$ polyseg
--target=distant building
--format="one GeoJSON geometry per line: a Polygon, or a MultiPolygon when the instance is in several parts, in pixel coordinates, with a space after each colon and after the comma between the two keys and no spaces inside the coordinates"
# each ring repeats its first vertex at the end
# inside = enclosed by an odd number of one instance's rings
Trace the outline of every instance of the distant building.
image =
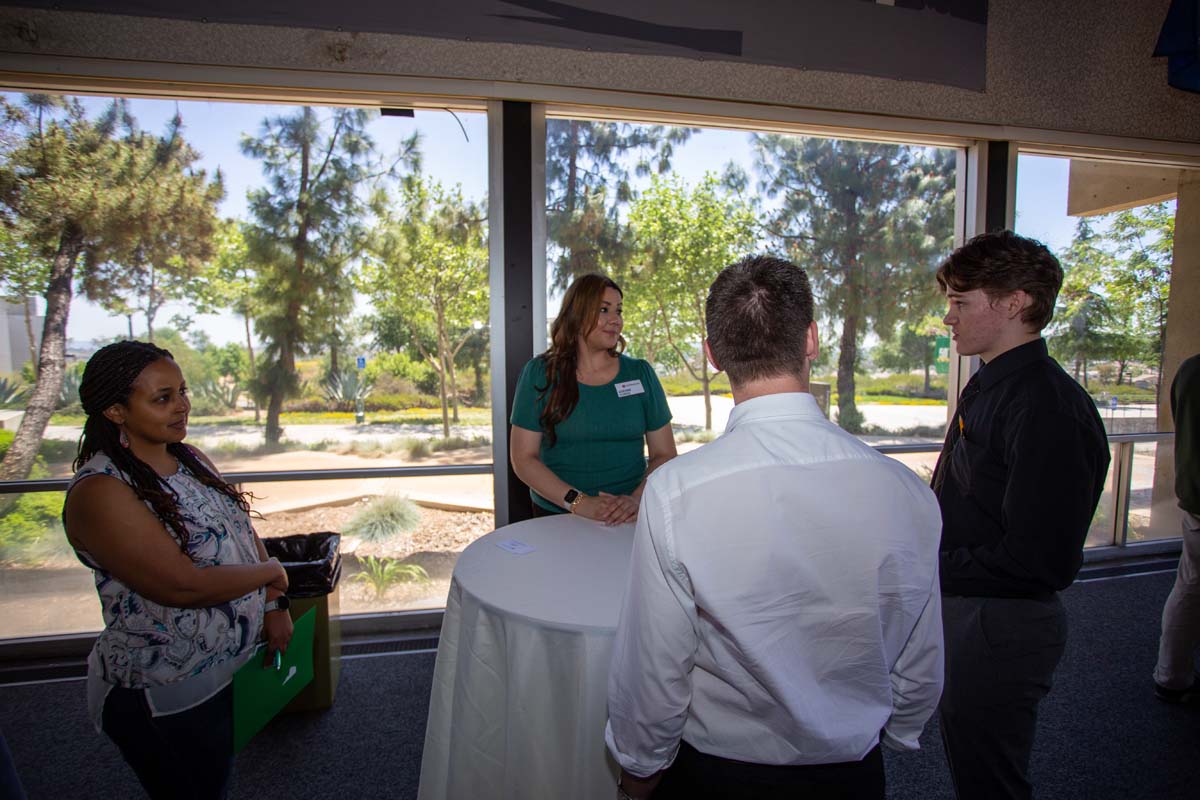
{"type": "MultiPolygon", "coordinates": [[[[0,374],[19,373],[23,365],[30,360],[30,346],[25,317],[25,307],[18,303],[0,303],[3,316],[0,326],[0,374]]],[[[26,303],[31,316],[30,322],[33,330],[35,350],[39,346],[44,317],[36,313],[37,307],[35,298],[27,298],[26,303]]]]}

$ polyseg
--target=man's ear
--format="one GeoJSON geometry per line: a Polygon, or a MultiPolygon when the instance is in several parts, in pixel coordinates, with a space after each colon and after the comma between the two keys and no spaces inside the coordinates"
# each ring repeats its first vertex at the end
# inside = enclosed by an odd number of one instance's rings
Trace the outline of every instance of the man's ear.
{"type": "Polygon", "coordinates": [[[706,337],[703,342],[703,349],[707,359],[714,369],[714,370],[718,372],[722,369],[713,354],[706,337]]]}
{"type": "Polygon", "coordinates": [[[1005,301],[1005,309],[1009,319],[1014,319],[1019,317],[1033,302],[1029,294],[1022,290],[1018,289],[1011,293],[1005,301]]]}
{"type": "Polygon", "coordinates": [[[105,409],[102,413],[104,417],[117,426],[123,425],[126,417],[125,410],[121,404],[117,403],[105,409]]]}
{"type": "Polygon", "coordinates": [[[806,336],[806,360],[809,365],[815,362],[819,355],[819,335],[817,325],[815,321],[809,324],[806,336]]]}

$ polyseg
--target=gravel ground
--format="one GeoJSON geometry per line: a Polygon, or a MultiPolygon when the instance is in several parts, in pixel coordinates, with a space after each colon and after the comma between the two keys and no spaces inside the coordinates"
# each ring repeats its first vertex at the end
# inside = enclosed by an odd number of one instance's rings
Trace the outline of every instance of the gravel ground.
{"type": "MultiPolygon", "coordinates": [[[[492,513],[450,511],[421,507],[421,522],[411,533],[398,535],[385,542],[363,542],[347,536],[342,541],[343,571],[340,586],[340,613],[363,613],[388,610],[444,607],[451,573],[459,553],[473,541],[495,528],[492,513]],[[380,594],[366,581],[356,578],[362,571],[361,560],[368,556],[400,560],[406,564],[417,564],[426,570],[431,579],[425,581],[392,583],[380,594]]],[[[339,531],[371,498],[365,497],[351,503],[290,512],[273,513],[255,521],[255,528],[263,538],[304,532],[339,531]]]]}

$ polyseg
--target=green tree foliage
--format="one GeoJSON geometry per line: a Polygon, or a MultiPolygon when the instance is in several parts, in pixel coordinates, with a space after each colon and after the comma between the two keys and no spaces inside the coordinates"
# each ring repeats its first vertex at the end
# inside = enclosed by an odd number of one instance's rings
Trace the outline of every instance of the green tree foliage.
{"type": "MultiPolygon", "coordinates": [[[[214,257],[192,282],[189,294],[194,300],[196,310],[201,313],[217,313],[227,308],[242,317],[246,346],[243,356],[245,363],[235,372],[223,370],[220,374],[232,377],[239,388],[246,389],[254,382],[256,360],[251,326],[256,314],[255,295],[255,283],[258,271],[251,258],[245,235],[246,223],[232,219],[224,219],[214,235],[214,257]]],[[[260,407],[256,400],[254,407],[256,424],[260,422],[260,407]]]]}
{"type": "Polygon", "coordinates": [[[622,222],[620,212],[632,199],[631,173],[641,176],[668,172],[675,147],[687,141],[697,129],[566,119],[547,120],[546,164],[547,180],[547,236],[553,247],[554,287],[562,291],[577,277],[590,272],[623,273],[633,253],[633,246],[627,226],[622,222]]]}
{"type": "Polygon", "coordinates": [[[632,339],[666,343],[663,351],[701,383],[705,404],[705,428],[712,430],[711,381],[713,376],[703,348],[706,332],[705,303],[709,287],[721,269],[753,252],[757,241],[755,217],[747,205],[722,191],[718,179],[710,173],[692,190],[676,178],[655,178],[647,191],[634,202],[629,215],[645,265],[636,277],[636,288],[623,301],[632,339]]]}
{"type": "Polygon", "coordinates": [[[767,134],[755,136],[756,166],[767,197],[780,199],[769,225],[771,233],[792,259],[808,270],[825,318],[841,323],[837,383],[840,426],[852,431],[861,430],[862,416],[855,404],[855,369],[859,362],[859,341],[869,328],[887,336],[901,319],[921,319],[941,302],[933,274],[939,259],[950,251],[953,239],[954,151],[873,143],[767,134]]]}
{"type": "Polygon", "coordinates": [[[456,359],[468,341],[487,323],[488,256],[484,209],[464,199],[460,187],[450,191],[427,179],[413,179],[404,185],[399,208],[384,214],[370,247],[371,254],[361,273],[360,286],[371,298],[382,322],[378,330],[383,345],[403,343],[415,349],[438,374],[444,437],[450,436],[451,405],[455,422],[458,418],[458,395],[456,359]]]}
{"type": "MultiPolygon", "coordinates": [[[[1124,319],[1137,338],[1145,343],[1144,359],[1155,368],[1160,385],[1163,350],[1165,343],[1171,271],[1173,256],[1175,217],[1173,205],[1163,202],[1116,213],[1107,235],[1119,260],[1105,282],[1106,291],[1116,309],[1117,316],[1124,319]]],[[[1132,350],[1136,340],[1123,349],[1132,350]]]]}
{"type": "MultiPolygon", "coordinates": [[[[153,213],[136,219],[137,227],[119,251],[110,252],[107,262],[95,264],[83,277],[84,292],[111,312],[131,317],[136,311],[144,317],[147,340],[155,340],[155,320],[163,305],[170,300],[188,297],[192,282],[214,253],[214,237],[219,224],[214,211],[225,194],[219,169],[212,182],[197,186],[188,171],[179,170],[158,175],[153,213]]],[[[201,155],[183,139],[183,118],[176,112],[163,136],[153,140],[157,158],[191,166],[201,155]]],[[[145,138],[147,134],[138,131],[130,120],[131,135],[145,138]]]]}
{"type": "Polygon", "coordinates": [[[1088,364],[1106,357],[1110,351],[1112,318],[1108,300],[1101,290],[1104,275],[1112,272],[1112,258],[1102,247],[1102,240],[1087,218],[1079,218],[1072,244],[1059,257],[1065,273],[1049,341],[1054,355],[1061,361],[1073,363],[1074,377],[1086,387],[1088,383],[1088,364]]]}
{"type": "Polygon", "coordinates": [[[67,333],[67,314],[77,280],[88,298],[98,302],[115,291],[137,246],[153,230],[156,242],[173,242],[188,254],[202,254],[212,231],[214,189],[205,172],[195,167],[196,153],[181,141],[179,131],[170,129],[164,138],[140,132],[123,101],[115,101],[98,118],[90,119],[75,99],[29,94],[21,107],[5,106],[3,139],[7,144],[0,167],[0,205],[34,255],[50,265],[45,289],[46,311],[38,359],[36,382],[18,432],[0,467],[0,479],[20,479],[27,476],[62,385],[67,333]],[[181,205],[191,209],[191,214],[180,215],[181,205]]]}
{"type": "Polygon", "coordinates": [[[257,268],[252,299],[258,315],[254,325],[265,342],[264,368],[257,373],[254,394],[267,400],[266,442],[277,443],[283,434],[279,422],[284,400],[298,390],[296,359],[306,346],[336,339],[331,333],[352,305],[352,284],[346,270],[361,254],[365,236],[366,190],[369,181],[418,162],[417,136],[405,140],[391,168],[380,167],[373,142],[366,132],[367,112],[359,109],[336,109],[327,114],[306,106],[293,114],[265,119],[257,137],[243,136],[242,152],[261,161],[267,185],[248,193],[253,223],[244,230],[250,262],[257,268]]]}
{"type": "Polygon", "coordinates": [[[937,337],[945,328],[937,317],[931,316],[917,322],[905,321],[900,324],[898,329],[890,339],[882,340],[872,353],[875,365],[881,369],[896,372],[907,372],[917,369],[923,370],[924,383],[923,394],[927,396],[931,395],[931,372],[937,361],[936,343],[937,337]]]}

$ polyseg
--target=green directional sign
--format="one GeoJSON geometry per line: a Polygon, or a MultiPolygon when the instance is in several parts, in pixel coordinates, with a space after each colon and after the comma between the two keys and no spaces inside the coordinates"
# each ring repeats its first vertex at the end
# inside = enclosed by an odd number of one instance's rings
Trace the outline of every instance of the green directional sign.
{"type": "Polygon", "coordinates": [[[950,336],[937,336],[935,341],[936,355],[935,362],[936,374],[945,375],[949,374],[950,358],[950,336]]]}

